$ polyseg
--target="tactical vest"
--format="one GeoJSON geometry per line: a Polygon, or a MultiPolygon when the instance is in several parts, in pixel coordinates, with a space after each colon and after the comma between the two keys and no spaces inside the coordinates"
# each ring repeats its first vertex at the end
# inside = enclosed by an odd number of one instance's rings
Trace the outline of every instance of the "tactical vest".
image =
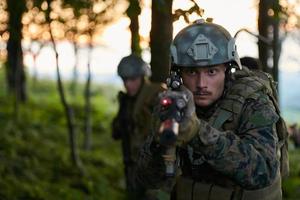
{"type": "Polygon", "coordinates": [[[261,91],[269,96],[274,106],[279,117],[279,119],[276,124],[276,130],[279,141],[278,144],[278,152],[280,159],[280,172],[282,178],[286,178],[289,173],[288,150],[288,133],[286,125],[281,115],[277,99],[277,90],[273,79],[271,75],[259,70],[252,70],[250,71],[247,67],[243,67],[243,70],[237,71],[235,74],[235,83],[229,94],[227,94],[225,99],[222,103],[219,110],[215,112],[213,116],[209,121],[210,124],[217,129],[232,130],[238,127],[238,121],[240,117],[243,105],[248,99],[252,99],[256,100],[259,96],[258,92],[261,91]],[[229,121],[230,119],[232,122],[226,124],[224,123],[229,121]]]}
{"type": "Polygon", "coordinates": [[[182,177],[182,176],[177,180],[176,191],[176,200],[190,199],[194,200],[211,199],[219,199],[262,200],[278,200],[282,199],[281,188],[281,177],[288,174],[287,140],[287,133],[285,124],[283,120],[280,116],[274,85],[271,78],[267,76],[263,71],[252,72],[245,67],[242,71],[237,71],[234,75],[234,83],[217,109],[208,121],[208,123],[218,130],[235,130],[238,126],[239,120],[241,116],[243,107],[247,100],[251,99],[255,100],[259,98],[259,92],[263,92],[269,96],[273,103],[280,118],[276,123],[276,127],[279,140],[278,149],[281,165],[281,171],[272,185],[258,190],[246,190],[239,187],[230,180],[220,173],[214,172],[205,172],[217,178],[211,182],[201,182],[194,179],[194,174],[190,174],[192,178],[182,177]],[[219,181],[220,184],[213,184],[219,181]]]}

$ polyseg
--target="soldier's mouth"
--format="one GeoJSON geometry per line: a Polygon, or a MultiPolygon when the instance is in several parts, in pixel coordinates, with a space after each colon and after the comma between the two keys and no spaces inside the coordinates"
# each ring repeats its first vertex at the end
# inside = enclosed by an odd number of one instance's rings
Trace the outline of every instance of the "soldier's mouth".
{"type": "Polygon", "coordinates": [[[208,92],[197,91],[192,93],[196,96],[208,96],[212,93],[208,92]]]}

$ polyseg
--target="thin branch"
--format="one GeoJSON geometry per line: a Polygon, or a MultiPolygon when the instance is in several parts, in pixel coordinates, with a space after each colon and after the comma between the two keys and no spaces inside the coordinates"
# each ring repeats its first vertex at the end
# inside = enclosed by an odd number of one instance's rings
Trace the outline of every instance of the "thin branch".
{"type": "Polygon", "coordinates": [[[234,38],[236,39],[239,33],[243,32],[244,31],[252,35],[253,36],[254,36],[263,42],[268,45],[272,45],[272,40],[258,34],[256,34],[252,32],[245,28],[243,28],[239,30],[235,33],[234,38]]]}

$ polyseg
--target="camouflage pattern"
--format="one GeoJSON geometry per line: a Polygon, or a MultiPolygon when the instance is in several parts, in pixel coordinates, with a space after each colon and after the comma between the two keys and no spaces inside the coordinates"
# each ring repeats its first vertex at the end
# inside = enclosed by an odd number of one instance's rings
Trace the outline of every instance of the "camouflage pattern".
{"type": "Polygon", "coordinates": [[[191,142],[190,145],[192,151],[188,151],[189,157],[193,158],[191,162],[193,169],[198,166],[196,163],[206,162],[212,169],[230,177],[237,184],[246,189],[257,189],[262,188],[272,183],[278,173],[279,163],[276,154],[276,147],[277,139],[274,128],[274,124],[278,118],[273,106],[265,102],[261,101],[258,102],[252,101],[245,105],[245,109],[242,116],[240,125],[236,131],[220,131],[214,128],[204,121],[202,121],[199,133],[199,137],[195,137],[191,142]],[[200,157],[200,159],[195,159],[196,157],[200,157]]]}
{"type": "Polygon", "coordinates": [[[193,24],[185,28],[178,33],[175,38],[171,46],[172,67],[180,66],[181,67],[203,67],[221,64],[224,63],[232,63],[239,68],[241,68],[239,57],[236,48],[235,41],[226,29],[219,25],[201,20],[198,20],[193,24]]]}
{"type": "MultiPolygon", "coordinates": [[[[216,191],[214,194],[219,193],[218,199],[249,199],[245,197],[255,196],[256,199],[281,199],[281,189],[279,171],[278,140],[275,124],[279,118],[273,103],[267,94],[267,88],[258,81],[257,77],[236,77],[236,80],[228,84],[226,91],[223,97],[210,108],[204,111],[196,107],[197,115],[200,121],[198,134],[185,146],[178,148],[178,177],[172,181],[181,187],[174,187],[182,192],[174,191],[177,199],[186,199],[190,195],[195,195],[197,191],[201,196],[194,197],[194,199],[210,199],[214,196],[205,197],[204,193],[199,193],[203,188],[208,187],[209,195],[213,195],[210,191],[216,191]],[[192,180],[191,184],[181,182],[182,178],[192,180]],[[224,118],[226,112],[230,114],[224,118]],[[218,123],[221,119],[222,123],[218,123]]],[[[161,149],[160,145],[153,141],[153,137],[149,137],[141,153],[139,161],[138,175],[139,181],[147,187],[153,188],[162,187],[165,183],[163,159],[161,157],[161,149]]]]}
{"type": "Polygon", "coordinates": [[[144,142],[148,134],[149,136],[149,131],[151,124],[151,115],[153,106],[156,102],[156,97],[159,92],[164,90],[165,86],[162,84],[156,83],[152,83],[145,79],[143,84],[139,92],[135,97],[131,97],[126,94],[122,92],[119,93],[119,111],[117,115],[114,119],[112,123],[112,134],[113,138],[122,141],[122,146],[123,158],[125,170],[126,185],[129,196],[128,199],[156,199],[155,196],[158,191],[147,190],[136,182],[137,160],[139,150],[144,142]]]}

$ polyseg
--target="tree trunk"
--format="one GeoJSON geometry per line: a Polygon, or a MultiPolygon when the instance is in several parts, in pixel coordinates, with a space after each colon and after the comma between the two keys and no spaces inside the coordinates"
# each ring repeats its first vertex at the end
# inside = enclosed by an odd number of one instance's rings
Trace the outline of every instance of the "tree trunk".
{"type": "Polygon", "coordinates": [[[262,41],[258,41],[259,51],[259,57],[261,61],[263,66],[263,70],[271,74],[276,82],[278,80],[278,64],[281,51],[281,42],[279,38],[279,23],[280,19],[279,18],[280,6],[278,0],[260,0],[259,5],[259,11],[258,24],[259,34],[267,38],[272,41],[272,45],[268,45],[262,41]]]}
{"type": "Polygon", "coordinates": [[[22,16],[26,9],[25,1],[12,0],[7,0],[7,8],[9,15],[8,28],[10,35],[9,39],[7,43],[7,50],[8,54],[7,59],[6,73],[8,90],[10,93],[15,95],[16,106],[17,108],[18,102],[25,102],[27,98],[26,91],[26,82],[24,68],[23,59],[23,55],[21,43],[22,37],[22,24],[21,22],[22,16]]]}
{"type": "Polygon", "coordinates": [[[38,76],[37,61],[36,63],[37,57],[38,55],[34,53],[32,54],[33,56],[33,70],[32,81],[33,89],[36,85],[38,80],[38,76]]]}
{"type": "Polygon", "coordinates": [[[89,48],[89,52],[87,68],[88,70],[87,79],[85,87],[84,95],[85,101],[85,112],[84,131],[85,135],[84,140],[84,149],[86,150],[90,150],[92,141],[91,138],[92,133],[91,116],[91,106],[90,95],[91,77],[91,70],[90,66],[92,50],[92,46],[90,43],[89,48]]]}
{"type": "MultiPolygon", "coordinates": [[[[260,0],[259,4],[259,8],[258,25],[259,35],[263,36],[268,39],[272,40],[272,35],[271,37],[272,31],[271,33],[272,25],[268,12],[272,7],[272,0],[260,0]]],[[[264,72],[272,73],[272,69],[271,58],[272,54],[271,50],[272,50],[270,46],[269,46],[265,43],[259,39],[258,43],[259,53],[259,58],[262,64],[264,72]]]]}
{"type": "Polygon", "coordinates": [[[70,107],[66,100],[63,86],[60,74],[60,71],[58,63],[58,55],[55,43],[53,38],[52,37],[52,42],[53,44],[56,57],[56,61],[57,83],[59,93],[61,101],[62,104],[66,115],[68,131],[69,133],[69,139],[71,154],[71,159],[75,166],[83,172],[83,168],[82,163],[79,156],[77,146],[77,136],[75,128],[74,115],[73,109],[70,107]]]}
{"type": "Polygon", "coordinates": [[[65,94],[60,74],[60,70],[58,60],[58,55],[55,40],[54,40],[51,28],[51,21],[50,17],[51,7],[51,0],[47,0],[48,6],[49,4],[48,8],[46,18],[49,25],[49,33],[50,31],[51,40],[55,54],[56,62],[57,82],[58,89],[61,101],[62,104],[65,111],[67,122],[68,129],[69,133],[69,139],[71,155],[71,159],[74,165],[79,169],[81,173],[84,173],[84,171],[82,163],[78,153],[75,127],[74,118],[74,114],[73,110],[66,101],[65,94]]]}
{"type": "Polygon", "coordinates": [[[130,26],[129,26],[131,33],[131,52],[139,56],[141,55],[140,39],[139,30],[139,23],[138,16],[140,15],[141,11],[140,5],[139,4],[139,0],[129,0],[129,6],[126,12],[128,17],[130,18],[130,26]]]}
{"type": "Polygon", "coordinates": [[[279,20],[280,22],[279,15],[280,9],[279,0],[274,0],[273,5],[274,14],[273,25],[273,74],[274,80],[278,82],[279,78],[278,79],[279,71],[279,67],[278,65],[281,52],[281,41],[279,37],[279,20]]]}
{"type": "Polygon", "coordinates": [[[37,52],[33,51],[32,48],[33,43],[31,43],[30,51],[31,51],[33,58],[33,70],[32,81],[33,89],[37,84],[38,78],[38,74],[37,59],[43,48],[45,44],[46,43],[41,42],[43,43],[38,43],[40,44],[38,48],[37,52]]]}
{"type": "Polygon", "coordinates": [[[77,90],[78,74],[78,46],[76,42],[77,41],[73,41],[74,54],[75,62],[73,68],[73,74],[72,81],[70,87],[70,92],[74,98],[76,95],[77,90]]]}
{"type": "Polygon", "coordinates": [[[160,0],[162,1],[152,0],[152,25],[150,35],[151,60],[150,65],[151,63],[152,75],[151,80],[155,82],[164,82],[169,74],[170,64],[170,54],[169,56],[170,49],[170,45],[172,41],[172,34],[173,30],[172,21],[172,0],[160,0]]]}
{"type": "Polygon", "coordinates": [[[259,41],[259,57],[263,65],[263,70],[269,73],[273,76],[273,79],[277,82],[280,80],[278,79],[279,73],[279,67],[278,65],[281,52],[281,41],[279,37],[280,16],[279,15],[281,9],[280,7],[279,0],[260,0],[259,7],[259,13],[258,24],[259,34],[267,38],[272,41],[272,45],[268,45],[262,41],[259,41]]]}

